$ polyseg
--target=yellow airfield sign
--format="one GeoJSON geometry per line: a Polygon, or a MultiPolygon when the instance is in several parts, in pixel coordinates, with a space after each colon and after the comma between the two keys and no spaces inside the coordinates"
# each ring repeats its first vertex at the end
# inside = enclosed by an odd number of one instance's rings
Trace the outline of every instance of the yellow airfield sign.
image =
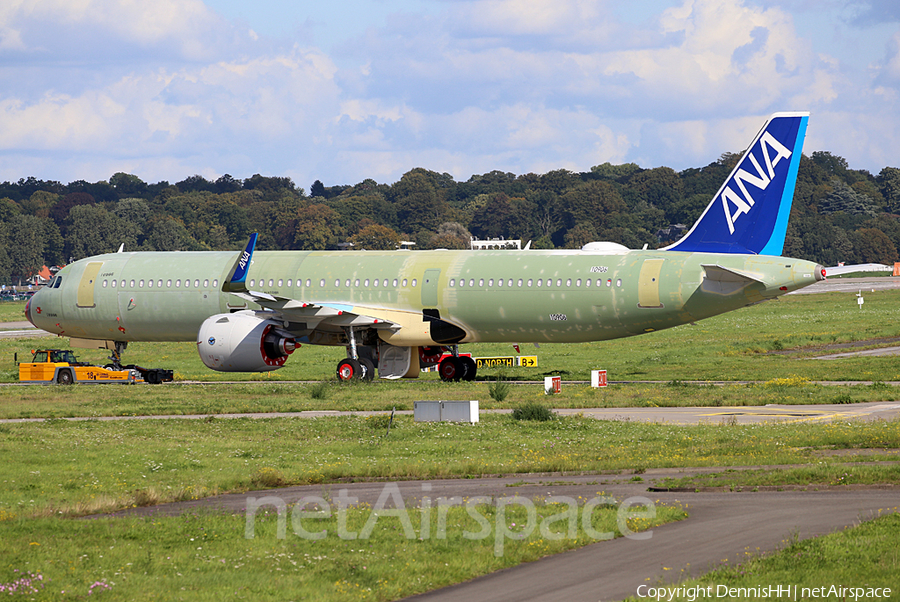
{"type": "Polygon", "coordinates": [[[537,356],[506,356],[504,357],[494,357],[474,358],[478,368],[515,367],[538,367],[538,360],[537,356]]]}

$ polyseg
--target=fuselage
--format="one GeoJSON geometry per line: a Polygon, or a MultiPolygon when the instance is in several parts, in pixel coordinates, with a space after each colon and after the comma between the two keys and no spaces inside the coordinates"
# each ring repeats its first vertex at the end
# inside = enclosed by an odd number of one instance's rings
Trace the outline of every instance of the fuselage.
{"type": "MultiPolygon", "coordinates": [[[[388,310],[419,314],[430,309],[466,333],[458,342],[579,342],[613,339],[676,326],[770,299],[821,280],[821,267],[807,261],[774,256],[628,250],[613,252],[581,251],[361,251],[357,252],[257,251],[247,277],[248,289],[304,302],[339,304],[357,313],[371,307],[371,315],[388,310]],[[713,265],[754,279],[711,278],[713,265]]],[[[202,322],[212,315],[260,307],[221,290],[238,252],[139,252],[106,254],[74,262],[60,271],[52,283],[34,295],[26,312],[34,325],[51,333],[78,338],[123,341],[195,341],[202,322]]],[[[401,344],[429,344],[400,338],[401,344]]]]}

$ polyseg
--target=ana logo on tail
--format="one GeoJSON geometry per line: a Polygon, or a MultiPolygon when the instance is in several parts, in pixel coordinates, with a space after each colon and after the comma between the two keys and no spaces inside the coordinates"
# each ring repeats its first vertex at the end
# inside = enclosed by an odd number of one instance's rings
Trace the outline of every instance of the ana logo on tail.
{"type": "Polygon", "coordinates": [[[782,158],[789,158],[792,153],[769,132],[765,132],[760,141],[760,146],[766,168],[765,174],[753,152],[748,153],[749,159],[756,171],[756,176],[740,167],[730,183],[737,186],[743,194],[743,199],[727,183],[721,195],[721,199],[730,234],[735,232],[734,223],[742,214],[746,214],[755,203],[744,182],[764,191],[775,176],[775,167],[782,158]],[[735,206],[735,211],[731,212],[729,206],[729,202],[735,206]],[[776,152],[773,159],[770,151],[776,152]]]}
{"type": "Polygon", "coordinates": [[[808,113],[776,113],[768,119],[738,163],[698,220],[684,237],[663,250],[697,252],[780,255],[783,247],[808,119],[808,113]]]}

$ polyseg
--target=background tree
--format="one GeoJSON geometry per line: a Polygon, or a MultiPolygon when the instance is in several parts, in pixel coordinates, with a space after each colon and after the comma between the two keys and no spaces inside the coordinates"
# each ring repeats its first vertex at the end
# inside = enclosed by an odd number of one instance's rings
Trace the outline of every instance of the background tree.
{"type": "Polygon", "coordinates": [[[886,167],[882,169],[877,178],[877,183],[879,184],[881,193],[885,201],[887,210],[892,213],[900,210],[900,169],[893,167],[886,167]]]}
{"type": "Polygon", "coordinates": [[[472,236],[464,226],[457,222],[445,222],[439,226],[435,236],[429,241],[432,248],[459,249],[469,249],[472,236]]]}
{"type": "Polygon", "coordinates": [[[357,249],[380,250],[393,250],[398,248],[400,243],[400,235],[392,229],[379,224],[371,224],[363,228],[356,234],[349,239],[357,249]]]}

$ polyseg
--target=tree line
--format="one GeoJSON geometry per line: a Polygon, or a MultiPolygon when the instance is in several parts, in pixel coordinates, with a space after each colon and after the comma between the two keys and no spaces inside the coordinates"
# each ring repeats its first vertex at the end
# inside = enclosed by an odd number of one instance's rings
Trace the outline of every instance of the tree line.
{"type": "MultiPolygon", "coordinates": [[[[133,174],[115,173],[108,181],[60,183],[29,178],[0,184],[0,282],[17,283],[46,265],[60,265],[93,255],[114,251],[123,243],[126,250],[238,250],[252,231],[260,233],[258,249],[336,249],[339,242],[352,242],[355,248],[392,249],[402,240],[414,242],[416,249],[468,248],[470,237],[531,240],[533,248],[578,248],[591,241],[614,241],[631,248],[656,248],[676,240],[699,216],[741,157],[729,152],[705,167],[676,171],[667,167],[644,169],[635,164],[602,164],[580,173],[560,169],[543,174],[517,175],[496,170],[458,182],[449,174],[414,168],[392,184],[380,184],[369,178],[355,185],[326,186],[317,179],[307,192],[289,178],[255,175],[242,181],[227,174],[211,182],[197,174],[177,183],[146,183],[133,174]]],[[[900,243],[900,168],[886,167],[877,174],[850,168],[846,160],[827,151],[802,156],[784,255],[828,264],[877,262],[890,264],[897,260],[900,243]]]]}

